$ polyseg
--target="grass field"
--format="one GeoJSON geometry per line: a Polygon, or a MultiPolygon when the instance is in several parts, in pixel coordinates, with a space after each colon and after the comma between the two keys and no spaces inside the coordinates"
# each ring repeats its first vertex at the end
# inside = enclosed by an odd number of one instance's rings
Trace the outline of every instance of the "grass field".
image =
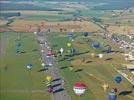
{"type": "Polygon", "coordinates": [[[38,45],[35,40],[34,42],[35,36],[31,33],[21,33],[21,37],[20,41],[22,45],[22,51],[25,51],[25,53],[19,54],[18,55],[15,53],[16,43],[15,41],[18,37],[17,33],[11,32],[7,33],[2,33],[0,34],[2,38],[7,37],[8,37],[9,40],[7,45],[6,48],[6,54],[0,58],[1,63],[0,64],[0,99],[3,100],[11,100],[15,99],[24,100],[46,100],[50,100],[50,95],[47,93],[46,88],[45,82],[43,82],[45,79],[45,73],[41,72],[37,72],[40,68],[41,70],[41,64],[39,59],[40,57],[39,51],[33,51],[31,50],[38,49],[38,45]],[[28,65],[29,63],[33,64],[33,67],[31,71],[29,71],[26,67],[27,63],[28,65]]]}
{"type": "MultiPolygon", "coordinates": [[[[113,87],[117,87],[118,89],[118,93],[126,89],[128,89],[132,86],[131,85],[127,80],[123,78],[123,82],[120,85],[115,83],[114,81],[114,77],[118,74],[116,70],[114,70],[114,67],[119,68],[123,61],[125,63],[124,59],[119,59],[122,58],[121,55],[118,55],[116,54],[112,56],[113,55],[107,55],[102,59],[95,58],[91,58],[90,54],[89,53],[87,54],[83,54],[76,56],[72,57],[73,59],[72,61],[62,60],[64,61],[59,61],[59,65],[62,74],[65,79],[66,83],[66,88],[68,89],[69,93],[72,98],[72,100],[77,100],[78,98],[74,93],[72,89],[73,85],[77,82],[84,82],[88,87],[87,91],[86,92],[81,98],[80,100],[90,100],[88,99],[95,100],[107,100],[108,98],[108,92],[113,87]],[[109,84],[109,88],[108,91],[107,92],[104,92],[102,86],[104,83],[108,83],[109,84]],[[93,61],[92,63],[88,63],[82,62],[82,59],[85,57],[86,62],[87,61],[93,61]],[[110,61],[106,61],[104,60],[110,57],[114,58],[110,61]],[[69,66],[73,66],[73,70],[70,70],[69,66]],[[77,72],[75,71],[80,70],[80,69],[82,70],[77,72]]],[[[67,53],[68,55],[67,51],[68,47],[67,49],[66,43],[71,42],[67,39],[66,34],[54,33],[49,33],[47,35],[51,45],[56,45],[58,46],[52,49],[56,50],[61,48],[61,47],[65,48],[66,55],[67,53]]],[[[73,43],[73,47],[75,47],[78,52],[83,52],[89,50],[90,52],[90,53],[94,51],[92,47],[91,49],[91,43],[88,44],[88,45],[85,43],[81,45],[78,45],[77,42],[79,41],[83,42],[82,36],[78,33],[79,34],[78,36],[73,43]]],[[[118,97],[118,100],[133,100],[134,94],[130,94],[130,95],[122,97],[118,97]]],[[[90,39],[94,39],[96,37],[91,35],[91,36],[87,37],[90,39]]],[[[95,39],[99,39],[101,41],[99,42],[103,42],[104,39],[100,39],[98,37],[95,39]]],[[[118,48],[116,47],[112,47],[115,49],[113,50],[118,50],[118,48]]],[[[61,57],[56,58],[59,59],[61,59],[61,57]]],[[[109,43],[107,40],[107,44],[109,43]]],[[[101,51],[96,51],[99,52],[101,51]]],[[[76,32],[75,34],[77,34],[76,32]]],[[[115,45],[111,45],[113,46],[115,45]]]]}

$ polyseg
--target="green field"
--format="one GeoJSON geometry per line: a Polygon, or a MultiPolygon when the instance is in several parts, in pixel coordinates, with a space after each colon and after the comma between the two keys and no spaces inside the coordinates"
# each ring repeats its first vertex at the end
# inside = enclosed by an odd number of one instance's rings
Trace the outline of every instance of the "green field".
{"type": "MultiPolygon", "coordinates": [[[[66,87],[69,92],[69,93],[72,98],[72,100],[77,100],[78,98],[74,93],[72,89],[73,85],[77,82],[81,82],[85,83],[88,87],[87,91],[86,92],[81,98],[80,100],[107,100],[108,98],[108,92],[113,87],[117,87],[118,89],[118,93],[122,91],[131,87],[131,85],[127,80],[123,78],[123,82],[120,85],[115,83],[114,81],[114,77],[118,74],[116,70],[114,70],[114,67],[118,67],[117,68],[120,66],[115,65],[111,62],[105,62],[103,58],[103,61],[104,63],[97,64],[98,58],[92,58],[88,55],[90,54],[83,54],[75,56],[74,56],[72,61],[62,60],[64,61],[57,61],[59,62],[60,70],[61,73],[65,79],[66,83],[66,87]],[[82,59],[83,57],[90,58],[88,59],[93,60],[93,63],[89,64],[82,65],[80,62],[76,62],[80,64],[76,65],[73,65],[73,70],[70,70],[71,63],[76,60],[78,59],[82,59]],[[104,83],[108,83],[109,84],[109,88],[108,91],[107,92],[104,92],[102,88],[102,86],[104,83]],[[82,69],[82,71],[78,72],[74,72],[79,69],[82,69]],[[67,67],[63,69],[62,68],[62,67],[67,67]],[[92,74],[94,76],[89,76],[92,74]]],[[[64,33],[60,34],[61,33],[48,33],[47,36],[48,39],[51,45],[51,46],[56,45],[58,46],[52,48],[54,49],[52,50],[56,51],[62,47],[65,49],[65,53],[64,55],[68,54],[67,51],[67,49],[69,49],[66,45],[69,41],[66,36],[68,35],[64,33]]],[[[78,33],[74,33],[77,34],[78,34],[78,36],[72,44],[74,45],[72,46],[78,49],[75,49],[79,52],[83,52],[88,50],[91,52],[93,52],[94,50],[95,49],[91,48],[91,42],[87,44],[88,43],[85,43],[81,45],[75,44],[79,41],[83,42],[83,37],[78,33]]],[[[131,94],[127,96],[118,97],[118,100],[132,100],[132,99],[134,96],[134,94],[131,94]]],[[[99,42],[104,42],[107,44],[109,44],[109,42],[105,40],[100,37],[92,36],[92,35],[87,38],[92,39],[99,39],[99,42]]],[[[118,48],[116,46],[112,45],[112,46],[114,50],[118,50],[118,48]]],[[[116,62],[120,64],[121,63],[122,63],[120,59],[117,61],[116,62]]],[[[59,60],[62,58],[59,56],[58,55],[57,60],[59,60]]],[[[94,52],[101,52],[100,51],[99,51],[98,50],[94,52]]],[[[107,55],[106,58],[108,58],[107,55]]]]}
{"type": "Polygon", "coordinates": [[[0,60],[0,99],[3,100],[18,100],[16,99],[23,100],[46,100],[50,100],[50,96],[47,92],[45,83],[43,82],[45,79],[45,73],[41,72],[36,72],[43,67],[41,67],[40,55],[38,50],[37,51],[33,51],[34,49],[38,49],[38,44],[37,44],[35,40],[34,41],[35,37],[32,33],[21,33],[20,41],[22,46],[21,52],[22,51],[26,53],[16,54],[15,51],[16,45],[16,41],[18,38],[18,34],[13,32],[10,32],[6,33],[1,33],[1,38],[5,38],[6,37],[8,38],[8,42],[6,46],[6,54],[1,57],[0,60]],[[28,65],[29,63],[33,64],[33,67],[31,71],[29,71],[26,67],[27,63],[28,65]],[[7,69],[6,67],[7,65],[7,69]]]}

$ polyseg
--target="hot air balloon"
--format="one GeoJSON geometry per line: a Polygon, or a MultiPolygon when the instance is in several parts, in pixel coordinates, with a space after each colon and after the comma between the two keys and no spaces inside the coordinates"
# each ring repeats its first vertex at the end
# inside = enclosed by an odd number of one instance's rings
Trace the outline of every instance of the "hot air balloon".
{"type": "Polygon", "coordinates": [[[76,49],[72,48],[71,49],[71,53],[73,56],[76,52],[76,49]]]}
{"type": "Polygon", "coordinates": [[[67,35],[68,39],[74,41],[74,37],[73,33],[68,33],[67,35]]]}
{"type": "Polygon", "coordinates": [[[49,50],[47,54],[47,57],[54,56],[54,52],[53,54],[52,50],[49,50]]]}
{"type": "Polygon", "coordinates": [[[91,53],[91,57],[93,58],[97,55],[95,53],[91,53]]]}
{"type": "Polygon", "coordinates": [[[79,96],[83,95],[85,93],[87,86],[83,83],[77,83],[73,86],[73,90],[76,95],[79,96]]]}
{"type": "Polygon", "coordinates": [[[111,92],[109,94],[109,100],[116,100],[117,96],[115,93],[111,92]]]}
{"type": "Polygon", "coordinates": [[[86,38],[87,37],[89,33],[88,32],[84,32],[83,34],[86,38]]]}
{"type": "Polygon", "coordinates": [[[105,93],[109,87],[109,85],[105,83],[105,84],[102,85],[102,86],[104,90],[105,93]]]}
{"type": "Polygon", "coordinates": [[[32,64],[27,64],[26,68],[27,66],[27,69],[31,70],[33,66],[32,64]]]}
{"type": "Polygon", "coordinates": [[[20,53],[21,45],[20,41],[19,43],[18,41],[16,44],[16,53],[20,53]]]}
{"type": "Polygon", "coordinates": [[[51,86],[48,87],[48,92],[51,93],[53,92],[53,87],[51,86]]]}
{"type": "Polygon", "coordinates": [[[40,64],[44,67],[45,65],[45,63],[40,64]]]}
{"type": "Polygon", "coordinates": [[[37,33],[38,32],[34,32],[35,36],[37,33]]]}
{"type": "Polygon", "coordinates": [[[113,48],[109,45],[104,46],[107,48],[106,52],[109,53],[113,50],[110,50],[113,48]]]}
{"type": "Polygon", "coordinates": [[[122,79],[123,78],[119,75],[118,74],[115,78],[115,82],[119,84],[121,83],[122,79]]]}
{"type": "Polygon", "coordinates": [[[50,82],[52,81],[52,77],[51,76],[47,76],[46,79],[49,83],[50,82]]]}
{"type": "Polygon", "coordinates": [[[67,43],[67,47],[71,47],[73,45],[71,43],[67,43]]]}
{"type": "Polygon", "coordinates": [[[93,41],[92,46],[92,47],[96,49],[100,48],[100,43],[95,41],[93,41]]]}
{"type": "Polygon", "coordinates": [[[111,90],[112,93],[117,93],[118,89],[117,91],[117,88],[113,87],[111,90]]]}
{"type": "Polygon", "coordinates": [[[99,59],[100,58],[103,58],[104,55],[102,54],[98,54],[99,59]]]}
{"type": "Polygon", "coordinates": [[[112,38],[113,41],[117,42],[118,40],[118,38],[116,34],[112,34],[111,38],[112,38]]]}
{"type": "Polygon", "coordinates": [[[61,55],[62,53],[63,55],[64,50],[62,47],[60,50],[61,55]]]}

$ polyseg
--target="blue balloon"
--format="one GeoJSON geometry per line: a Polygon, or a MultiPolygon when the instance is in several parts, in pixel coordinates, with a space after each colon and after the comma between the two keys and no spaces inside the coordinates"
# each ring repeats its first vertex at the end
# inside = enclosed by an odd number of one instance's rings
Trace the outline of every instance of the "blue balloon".
{"type": "Polygon", "coordinates": [[[116,100],[117,97],[115,93],[110,92],[109,95],[109,100],[116,100]]]}
{"type": "Polygon", "coordinates": [[[100,48],[100,43],[99,43],[95,41],[92,43],[92,47],[97,49],[100,48]]]}
{"type": "Polygon", "coordinates": [[[76,52],[77,51],[73,48],[71,48],[71,53],[74,55],[76,52]]]}
{"type": "Polygon", "coordinates": [[[69,40],[71,40],[75,37],[73,37],[73,33],[68,33],[67,38],[68,36],[69,40]]]}
{"type": "Polygon", "coordinates": [[[16,46],[19,47],[21,46],[21,43],[17,42],[16,46]]]}
{"type": "Polygon", "coordinates": [[[16,53],[20,53],[21,45],[21,43],[17,42],[16,45],[16,53]]]}
{"type": "Polygon", "coordinates": [[[118,40],[118,37],[114,34],[112,34],[112,39],[116,41],[118,40]]]}
{"type": "Polygon", "coordinates": [[[84,32],[83,34],[86,38],[87,37],[89,33],[88,32],[84,32]]]}
{"type": "Polygon", "coordinates": [[[26,68],[27,67],[30,71],[32,69],[33,65],[31,64],[27,64],[26,68]]]}
{"type": "Polygon", "coordinates": [[[123,78],[119,75],[118,74],[115,78],[115,82],[119,84],[121,83],[122,79],[123,78]]]}

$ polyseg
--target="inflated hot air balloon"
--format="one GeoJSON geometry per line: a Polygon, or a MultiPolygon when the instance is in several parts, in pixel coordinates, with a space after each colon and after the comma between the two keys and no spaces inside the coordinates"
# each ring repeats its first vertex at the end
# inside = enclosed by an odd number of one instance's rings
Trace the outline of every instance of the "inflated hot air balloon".
{"type": "Polygon", "coordinates": [[[92,47],[96,49],[100,48],[100,43],[95,41],[93,41],[92,46],[92,47]]]}
{"type": "Polygon", "coordinates": [[[109,45],[104,46],[107,48],[106,52],[109,53],[113,50],[110,50],[113,48],[109,45]]]}
{"type": "Polygon", "coordinates": [[[27,66],[27,69],[31,70],[33,66],[32,64],[27,64],[26,68],[27,66]]]}
{"type": "Polygon", "coordinates": [[[113,87],[111,90],[112,93],[117,93],[118,89],[117,91],[117,88],[113,87]]]}
{"type": "Polygon", "coordinates": [[[44,67],[45,65],[45,63],[40,64],[44,67]]]}
{"type": "Polygon", "coordinates": [[[64,50],[62,47],[60,50],[61,55],[62,53],[63,55],[64,50]]]}
{"type": "Polygon", "coordinates": [[[53,87],[51,86],[48,87],[48,92],[51,93],[53,92],[53,87]]]}
{"type": "Polygon", "coordinates": [[[114,80],[115,80],[116,83],[120,84],[122,80],[122,77],[119,75],[117,75],[114,80]]]}
{"type": "Polygon", "coordinates": [[[84,32],[83,34],[86,38],[87,37],[89,33],[88,32],[84,32]]]}
{"type": "Polygon", "coordinates": [[[71,43],[67,43],[67,47],[71,47],[73,45],[71,43]]]}
{"type": "Polygon", "coordinates": [[[71,49],[71,53],[73,56],[76,52],[76,49],[72,48],[71,49]]]}
{"type": "Polygon", "coordinates": [[[91,57],[93,58],[97,55],[95,53],[91,53],[91,57]]]}
{"type": "Polygon", "coordinates": [[[16,44],[16,53],[20,53],[21,45],[20,41],[19,43],[18,41],[16,44]]]}
{"type": "Polygon", "coordinates": [[[50,82],[52,81],[52,77],[51,76],[47,76],[46,79],[49,83],[50,82]]]}
{"type": "Polygon", "coordinates": [[[115,93],[111,92],[109,94],[109,100],[116,100],[117,96],[115,93]]]}
{"type": "Polygon", "coordinates": [[[104,55],[102,54],[98,54],[99,59],[100,58],[103,58],[104,55]]]}
{"type": "Polygon", "coordinates": [[[70,40],[74,39],[73,38],[73,33],[68,33],[67,36],[69,39],[70,40]]]}
{"type": "Polygon", "coordinates": [[[80,96],[84,94],[87,88],[87,86],[83,83],[76,83],[73,87],[74,93],[78,96],[80,96]]]}

